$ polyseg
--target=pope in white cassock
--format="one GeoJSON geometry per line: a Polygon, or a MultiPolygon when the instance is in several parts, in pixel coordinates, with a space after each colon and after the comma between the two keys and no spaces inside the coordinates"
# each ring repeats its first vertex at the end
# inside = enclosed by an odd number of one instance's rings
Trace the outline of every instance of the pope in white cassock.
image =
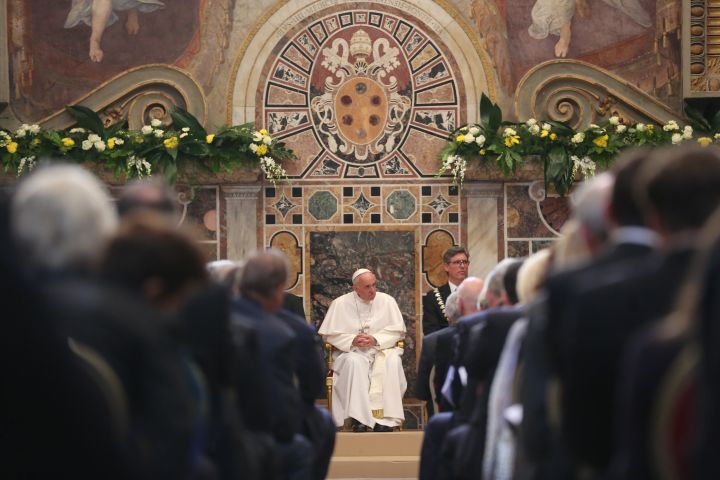
{"type": "Polygon", "coordinates": [[[401,361],[402,349],[396,347],[396,343],[404,337],[406,329],[401,313],[395,300],[389,295],[377,291],[376,278],[368,269],[359,269],[352,276],[353,291],[341,296],[333,301],[319,330],[320,334],[340,352],[334,362],[332,409],[335,425],[342,426],[346,418],[353,418],[355,431],[365,431],[368,427],[378,431],[388,431],[401,424],[404,418],[402,401],[407,385],[401,361]]]}

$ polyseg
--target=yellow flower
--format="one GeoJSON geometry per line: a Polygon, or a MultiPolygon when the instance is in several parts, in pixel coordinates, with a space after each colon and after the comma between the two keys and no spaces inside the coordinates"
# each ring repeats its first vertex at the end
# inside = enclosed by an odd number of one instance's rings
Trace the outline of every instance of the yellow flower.
{"type": "Polygon", "coordinates": [[[520,137],[517,135],[511,135],[506,137],[505,136],[504,142],[506,146],[507,147],[512,149],[513,145],[520,144],[520,137]]]}
{"type": "Polygon", "coordinates": [[[73,139],[68,137],[64,137],[61,141],[64,147],[72,148],[75,144],[75,142],[73,139]]]}
{"type": "Polygon", "coordinates": [[[646,131],[650,133],[652,133],[653,132],[654,126],[653,124],[647,124],[646,127],[646,131]]]}
{"type": "Polygon", "coordinates": [[[712,138],[708,137],[701,137],[697,139],[697,141],[701,146],[706,147],[711,144],[712,144],[713,141],[712,138]]]}
{"type": "Polygon", "coordinates": [[[206,136],[206,143],[211,144],[214,140],[215,135],[214,134],[210,134],[206,136]]]}
{"type": "Polygon", "coordinates": [[[259,132],[261,135],[266,136],[268,135],[268,131],[265,129],[261,129],[259,132]]]}
{"type": "Polygon", "coordinates": [[[483,156],[486,154],[486,150],[485,149],[481,149],[479,152],[480,155],[483,156]]]}
{"type": "Polygon", "coordinates": [[[606,133],[605,135],[598,137],[592,141],[597,146],[601,148],[606,148],[608,145],[608,141],[609,137],[606,133]]]}
{"type": "Polygon", "coordinates": [[[268,150],[267,146],[264,144],[263,144],[259,146],[255,153],[259,156],[262,156],[266,154],[268,150]]]}
{"type": "Polygon", "coordinates": [[[547,137],[550,133],[549,131],[545,130],[541,130],[540,135],[541,138],[543,138],[547,137]]]}
{"type": "Polygon", "coordinates": [[[12,154],[16,153],[16,152],[18,148],[18,143],[13,141],[10,141],[6,146],[7,151],[12,154]]]}
{"type": "Polygon", "coordinates": [[[455,141],[456,139],[456,142],[460,143],[464,142],[465,136],[461,134],[457,136],[456,135],[455,141]]]}
{"type": "Polygon", "coordinates": [[[110,137],[112,138],[108,139],[107,144],[108,149],[113,150],[116,144],[116,140],[115,137],[110,137]]]}
{"type": "Polygon", "coordinates": [[[179,142],[177,137],[173,136],[164,140],[163,143],[166,149],[168,149],[168,150],[177,148],[179,142]]]}
{"type": "Polygon", "coordinates": [[[551,133],[550,136],[550,140],[552,141],[556,141],[557,139],[558,138],[556,133],[551,133]]]}
{"type": "Polygon", "coordinates": [[[40,144],[41,142],[42,141],[38,138],[36,138],[31,141],[31,145],[36,146],[40,144]]]}

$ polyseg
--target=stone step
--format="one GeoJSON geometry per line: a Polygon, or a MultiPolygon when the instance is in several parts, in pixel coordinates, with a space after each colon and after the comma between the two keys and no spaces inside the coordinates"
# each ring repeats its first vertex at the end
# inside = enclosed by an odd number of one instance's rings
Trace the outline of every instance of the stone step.
{"type": "Polygon", "coordinates": [[[341,432],[337,433],[334,455],[343,457],[362,456],[419,456],[423,438],[423,432],[417,431],[410,431],[406,432],[387,432],[383,433],[367,432],[363,433],[341,432]]]}
{"type": "Polygon", "coordinates": [[[381,478],[417,478],[419,467],[420,455],[423,433],[416,431],[411,432],[365,433],[358,433],[342,432],[337,435],[335,451],[331,463],[328,478],[334,479],[381,478]]]}

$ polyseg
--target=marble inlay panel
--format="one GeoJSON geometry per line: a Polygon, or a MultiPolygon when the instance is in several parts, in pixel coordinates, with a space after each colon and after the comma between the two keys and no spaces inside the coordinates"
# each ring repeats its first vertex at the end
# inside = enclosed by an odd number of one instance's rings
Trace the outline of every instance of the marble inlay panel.
{"type": "Polygon", "coordinates": [[[417,203],[416,199],[410,191],[406,190],[395,190],[386,198],[386,210],[395,220],[409,220],[417,210],[417,203]]]}
{"type": "Polygon", "coordinates": [[[317,324],[321,323],[332,300],[351,290],[351,275],[358,268],[367,268],[375,272],[378,282],[378,290],[387,293],[395,298],[402,313],[407,327],[406,346],[403,358],[403,365],[408,381],[408,396],[413,396],[416,374],[415,357],[416,281],[416,234],[415,230],[399,231],[377,231],[343,230],[309,232],[310,268],[310,292],[312,300],[312,321],[317,324]]]}
{"type": "Polygon", "coordinates": [[[325,190],[319,190],[312,194],[308,202],[308,211],[315,220],[324,221],[331,220],[338,212],[338,199],[332,192],[325,190]]]}

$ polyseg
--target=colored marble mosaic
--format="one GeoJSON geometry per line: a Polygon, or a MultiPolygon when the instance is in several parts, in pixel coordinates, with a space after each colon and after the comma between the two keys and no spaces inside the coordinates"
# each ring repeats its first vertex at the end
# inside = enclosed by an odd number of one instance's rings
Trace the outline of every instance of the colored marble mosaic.
{"type": "Polygon", "coordinates": [[[416,210],[416,199],[408,190],[396,190],[389,195],[386,202],[386,208],[388,213],[397,220],[407,220],[416,210]]]}
{"type": "Polygon", "coordinates": [[[337,199],[331,192],[322,190],[314,193],[309,199],[308,212],[317,220],[328,220],[336,214],[338,209],[337,199]]]}

